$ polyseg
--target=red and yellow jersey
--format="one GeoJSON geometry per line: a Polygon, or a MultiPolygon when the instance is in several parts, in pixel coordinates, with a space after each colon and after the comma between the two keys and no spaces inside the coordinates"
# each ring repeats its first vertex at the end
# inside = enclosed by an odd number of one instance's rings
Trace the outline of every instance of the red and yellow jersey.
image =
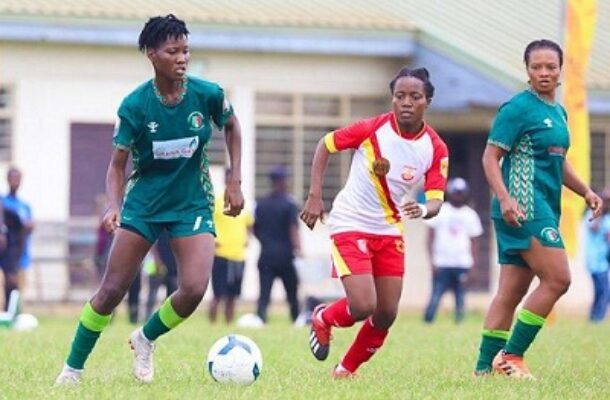
{"type": "Polygon", "coordinates": [[[328,222],[331,234],[353,231],[384,235],[402,235],[402,217],[398,207],[412,191],[419,186],[423,179],[426,199],[443,199],[448,169],[448,151],[446,145],[439,136],[429,125],[425,124],[420,132],[408,138],[402,136],[392,112],[369,119],[362,120],[344,128],[328,133],[324,139],[327,148],[331,153],[347,149],[355,149],[347,182],[334,201],[328,222]],[[387,165],[389,161],[389,170],[385,175],[379,172],[379,164],[387,165]]]}

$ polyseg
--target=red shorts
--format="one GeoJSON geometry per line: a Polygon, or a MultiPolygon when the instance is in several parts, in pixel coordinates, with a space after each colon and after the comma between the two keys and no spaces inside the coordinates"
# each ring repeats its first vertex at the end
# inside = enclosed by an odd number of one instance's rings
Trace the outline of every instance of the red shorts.
{"type": "Polygon", "coordinates": [[[342,277],[350,275],[362,275],[371,274],[375,276],[394,276],[403,277],[405,269],[405,250],[403,237],[378,235],[356,232],[343,232],[331,236],[331,254],[333,269],[332,277],[342,277]]]}

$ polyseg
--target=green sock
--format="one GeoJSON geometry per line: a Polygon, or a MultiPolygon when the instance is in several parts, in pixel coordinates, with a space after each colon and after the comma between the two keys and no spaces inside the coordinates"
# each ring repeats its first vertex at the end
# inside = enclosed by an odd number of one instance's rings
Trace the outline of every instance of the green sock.
{"type": "Polygon", "coordinates": [[[479,356],[475,369],[475,372],[490,372],[492,369],[492,360],[499,351],[503,349],[509,336],[509,332],[502,330],[492,330],[484,329],[482,333],[479,356]]]}
{"type": "Polygon", "coordinates": [[[101,315],[94,310],[88,301],[82,310],[79,322],[66,363],[70,367],[76,369],[83,369],[86,361],[101,333],[108,324],[112,315],[101,315]]]}
{"type": "Polygon", "coordinates": [[[155,340],[160,336],[166,333],[177,326],[186,319],[178,315],[171,304],[171,297],[165,300],[161,306],[150,318],[143,327],[143,333],[146,338],[151,341],[155,340]]]}
{"type": "Polygon", "coordinates": [[[513,329],[513,332],[505,348],[507,353],[523,356],[535,338],[537,334],[542,327],[545,321],[544,317],[537,315],[530,311],[525,309],[523,309],[519,312],[517,321],[513,329]]]}

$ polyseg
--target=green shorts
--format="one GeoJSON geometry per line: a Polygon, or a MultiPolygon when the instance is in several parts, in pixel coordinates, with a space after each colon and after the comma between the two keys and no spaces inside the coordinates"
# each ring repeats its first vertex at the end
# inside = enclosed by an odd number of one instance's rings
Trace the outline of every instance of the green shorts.
{"type": "Polygon", "coordinates": [[[564,244],[558,226],[558,221],[552,218],[522,222],[521,227],[513,227],[509,225],[502,219],[493,219],[496,237],[498,252],[498,262],[503,265],[508,264],[530,268],[519,252],[530,249],[532,238],[536,238],[543,246],[547,247],[564,248],[564,244]]]}
{"type": "Polygon", "coordinates": [[[133,218],[126,220],[122,218],[120,227],[135,233],[141,236],[151,243],[155,243],[157,239],[163,230],[167,230],[169,234],[170,238],[185,237],[205,233],[210,233],[216,236],[215,227],[211,211],[204,210],[185,215],[180,221],[158,222],[152,222],[140,220],[133,218]]]}

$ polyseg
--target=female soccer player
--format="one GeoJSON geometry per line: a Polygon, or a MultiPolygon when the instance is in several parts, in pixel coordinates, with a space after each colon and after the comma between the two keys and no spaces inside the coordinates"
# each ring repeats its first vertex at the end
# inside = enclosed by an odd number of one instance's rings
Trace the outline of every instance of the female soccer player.
{"type": "Polygon", "coordinates": [[[602,200],[584,183],[579,179],[565,158],[569,145],[566,110],[555,101],[563,60],[563,52],[559,45],[549,40],[539,40],[529,43],[523,55],[530,87],[501,106],[491,130],[482,161],[488,182],[495,195],[492,205],[492,213],[501,268],[498,290],[487,312],[475,375],[483,375],[493,372],[519,378],[533,378],[522,358],[557,301],[567,290],[570,284],[570,275],[567,257],[559,230],[561,189],[563,185],[582,197],[593,211],[593,219],[602,213],[602,200]],[[534,276],[539,277],[540,283],[526,299],[514,325],[512,334],[509,333],[515,309],[527,292],[534,276]]]}
{"type": "Polygon", "coordinates": [[[130,342],[135,358],[133,372],[138,381],[152,382],[154,341],[182,322],[196,309],[206,290],[214,255],[214,225],[212,215],[214,199],[208,168],[206,149],[214,124],[221,130],[224,126],[232,171],[225,194],[225,213],[236,217],[242,209],[244,201],[240,187],[241,141],[240,126],[219,85],[185,75],[189,58],[188,31],[184,22],[171,14],[149,19],[139,37],[139,48],[151,60],[155,73],[154,78],[142,84],[124,99],[118,111],[119,120],[113,140],[115,148],[109,165],[106,182],[109,205],[104,217],[104,226],[115,233],[105,274],[99,288],[83,309],[69,355],[64,368],[56,380],[57,384],[79,383],[85,362],[103,329],[107,326],[114,308],[118,305],[137,272],[142,260],[163,230],[167,230],[171,238],[171,245],[179,267],[179,289],[168,298],[143,326],[131,334],[130,342]],[[125,184],[125,167],[130,151],[134,161],[134,171],[125,184]]]}
{"type": "Polygon", "coordinates": [[[340,277],[347,296],[329,305],[320,305],[313,312],[310,339],[310,350],[319,361],[328,357],[332,327],[348,327],[359,321],[365,320],[355,340],[341,361],[332,372],[333,378],[345,378],[353,376],[358,367],[369,359],[381,347],[396,316],[403,284],[404,264],[404,250],[402,212],[409,218],[431,218],[439,212],[443,201],[448,165],[448,150],[439,136],[423,119],[434,93],[427,70],[403,68],[390,83],[393,111],[354,124],[327,134],[317,145],[312,164],[310,192],[300,217],[311,230],[324,213],[321,195],[324,173],[330,154],[347,149],[355,149],[348,180],[334,202],[328,223],[332,241],[331,247],[333,275],[340,277]],[[410,191],[423,180],[427,203],[421,205],[407,198],[410,191]]]}

